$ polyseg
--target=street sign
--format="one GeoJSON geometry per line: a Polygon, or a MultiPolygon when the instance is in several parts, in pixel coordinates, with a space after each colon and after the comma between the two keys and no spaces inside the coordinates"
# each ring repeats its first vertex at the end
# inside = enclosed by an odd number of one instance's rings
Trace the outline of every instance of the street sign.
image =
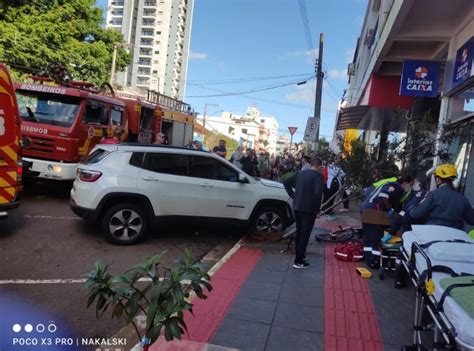
{"type": "Polygon", "coordinates": [[[297,129],[297,127],[288,127],[288,129],[291,135],[294,135],[297,129]]]}
{"type": "Polygon", "coordinates": [[[309,142],[314,142],[316,141],[317,133],[319,126],[319,118],[315,117],[309,117],[307,123],[306,128],[304,134],[303,140],[309,142]]]}

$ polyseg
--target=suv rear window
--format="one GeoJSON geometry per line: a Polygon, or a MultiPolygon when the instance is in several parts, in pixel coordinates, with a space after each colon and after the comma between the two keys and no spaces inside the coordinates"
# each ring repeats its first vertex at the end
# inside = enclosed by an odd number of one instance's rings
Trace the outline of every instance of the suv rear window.
{"type": "Polygon", "coordinates": [[[87,165],[88,164],[94,164],[98,163],[102,160],[108,155],[110,154],[110,152],[102,149],[97,149],[83,159],[82,163],[87,165]]]}
{"type": "Polygon", "coordinates": [[[143,160],[144,154],[143,152],[134,152],[131,157],[130,160],[130,165],[137,167],[142,167],[143,160]]]}
{"type": "Polygon", "coordinates": [[[147,153],[146,155],[145,162],[143,168],[152,172],[170,174],[174,175],[187,176],[188,174],[187,156],[178,154],[158,153],[147,153]]]}

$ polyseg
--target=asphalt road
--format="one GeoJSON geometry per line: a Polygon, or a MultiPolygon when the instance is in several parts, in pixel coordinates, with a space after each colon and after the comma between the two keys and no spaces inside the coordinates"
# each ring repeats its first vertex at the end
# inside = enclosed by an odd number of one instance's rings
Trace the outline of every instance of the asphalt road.
{"type": "Polygon", "coordinates": [[[132,246],[115,246],[106,241],[97,225],[85,222],[72,213],[69,208],[67,190],[56,185],[38,184],[26,185],[23,201],[19,208],[10,212],[9,219],[0,221],[0,299],[13,296],[26,305],[38,307],[47,311],[70,326],[78,336],[93,337],[110,337],[122,326],[120,322],[111,319],[110,314],[97,321],[94,309],[86,309],[86,292],[82,283],[60,283],[48,284],[43,280],[60,279],[82,279],[86,272],[90,271],[98,260],[110,264],[112,273],[123,272],[145,257],[167,251],[163,265],[169,266],[182,257],[185,248],[189,249],[197,261],[218,245],[222,248],[231,248],[240,237],[240,233],[224,228],[210,228],[196,232],[194,228],[177,227],[173,228],[154,228],[146,241],[132,246]],[[33,279],[38,284],[24,284],[21,280],[33,279]]]}

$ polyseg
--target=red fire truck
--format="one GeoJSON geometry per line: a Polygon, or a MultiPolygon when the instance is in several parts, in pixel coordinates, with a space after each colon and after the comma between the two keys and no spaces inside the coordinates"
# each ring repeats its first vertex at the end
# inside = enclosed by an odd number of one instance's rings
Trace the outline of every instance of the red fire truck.
{"type": "Polygon", "coordinates": [[[22,168],[20,161],[21,156],[20,143],[20,120],[18,114],[18,108],[11,78],[6,67],[0,64],[0,212],[12,209],[16,207],[20,204],[22,168]]]}
{"type": "MultiPolygon", "coordinates": [[[[149,143],[154,141],[154,135],[160,131],[166,133],[173,145],[184,145],[186,137],[174,137],[174,129],[183,129],[176,125],[169,129],[162,117],[161,109],[167,108],[145,98],[129,96],[125,97],[117,95],[100,93],[93,90],[90,84],[79,82],[75,83],[51,84],[48,79],[36,78],[36,82],[32,84],[26,83],[16,84],[16,92],[22,124],[22,136],[29,139],[31,145],[23,151],[23,162],[26,170],[25,175],[54,180],[73,180],[75,177],[77,165],[104,136],[104,131],[110,135],[119,127],[123,132],[122,141],[149,143]]],[[[194,114],[188,105],[181,103],[186,109],[187,122],[191,127],[191,137],[194,114]]],[[[174,113],[183,115],[183,112],[173,109],[174,113]]]]}

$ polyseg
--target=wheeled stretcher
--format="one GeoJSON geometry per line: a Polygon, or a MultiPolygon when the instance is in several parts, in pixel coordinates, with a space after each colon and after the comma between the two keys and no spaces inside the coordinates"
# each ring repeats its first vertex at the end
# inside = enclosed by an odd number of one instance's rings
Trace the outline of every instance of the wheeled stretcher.
{"type": "Polygon", "coordinates": [[[402,263],[416,289],[416,298],[413,345],[404,349],[425,350],[426,340],[422,340],[422,332],[432,328],[434,333],[432,348],[436,350],[456,349],[467,350],[474,350],[474,313],[469,301],[474,302],[474,250],[474,240],[470,239],[465,232],[447,227],[428,225],[413,226],[412,232],[407,232],[403,235],[402,258],[402,263]],[[427,312],[433,321],[433,325],[427,325],[424,318],[427,312]]]}

